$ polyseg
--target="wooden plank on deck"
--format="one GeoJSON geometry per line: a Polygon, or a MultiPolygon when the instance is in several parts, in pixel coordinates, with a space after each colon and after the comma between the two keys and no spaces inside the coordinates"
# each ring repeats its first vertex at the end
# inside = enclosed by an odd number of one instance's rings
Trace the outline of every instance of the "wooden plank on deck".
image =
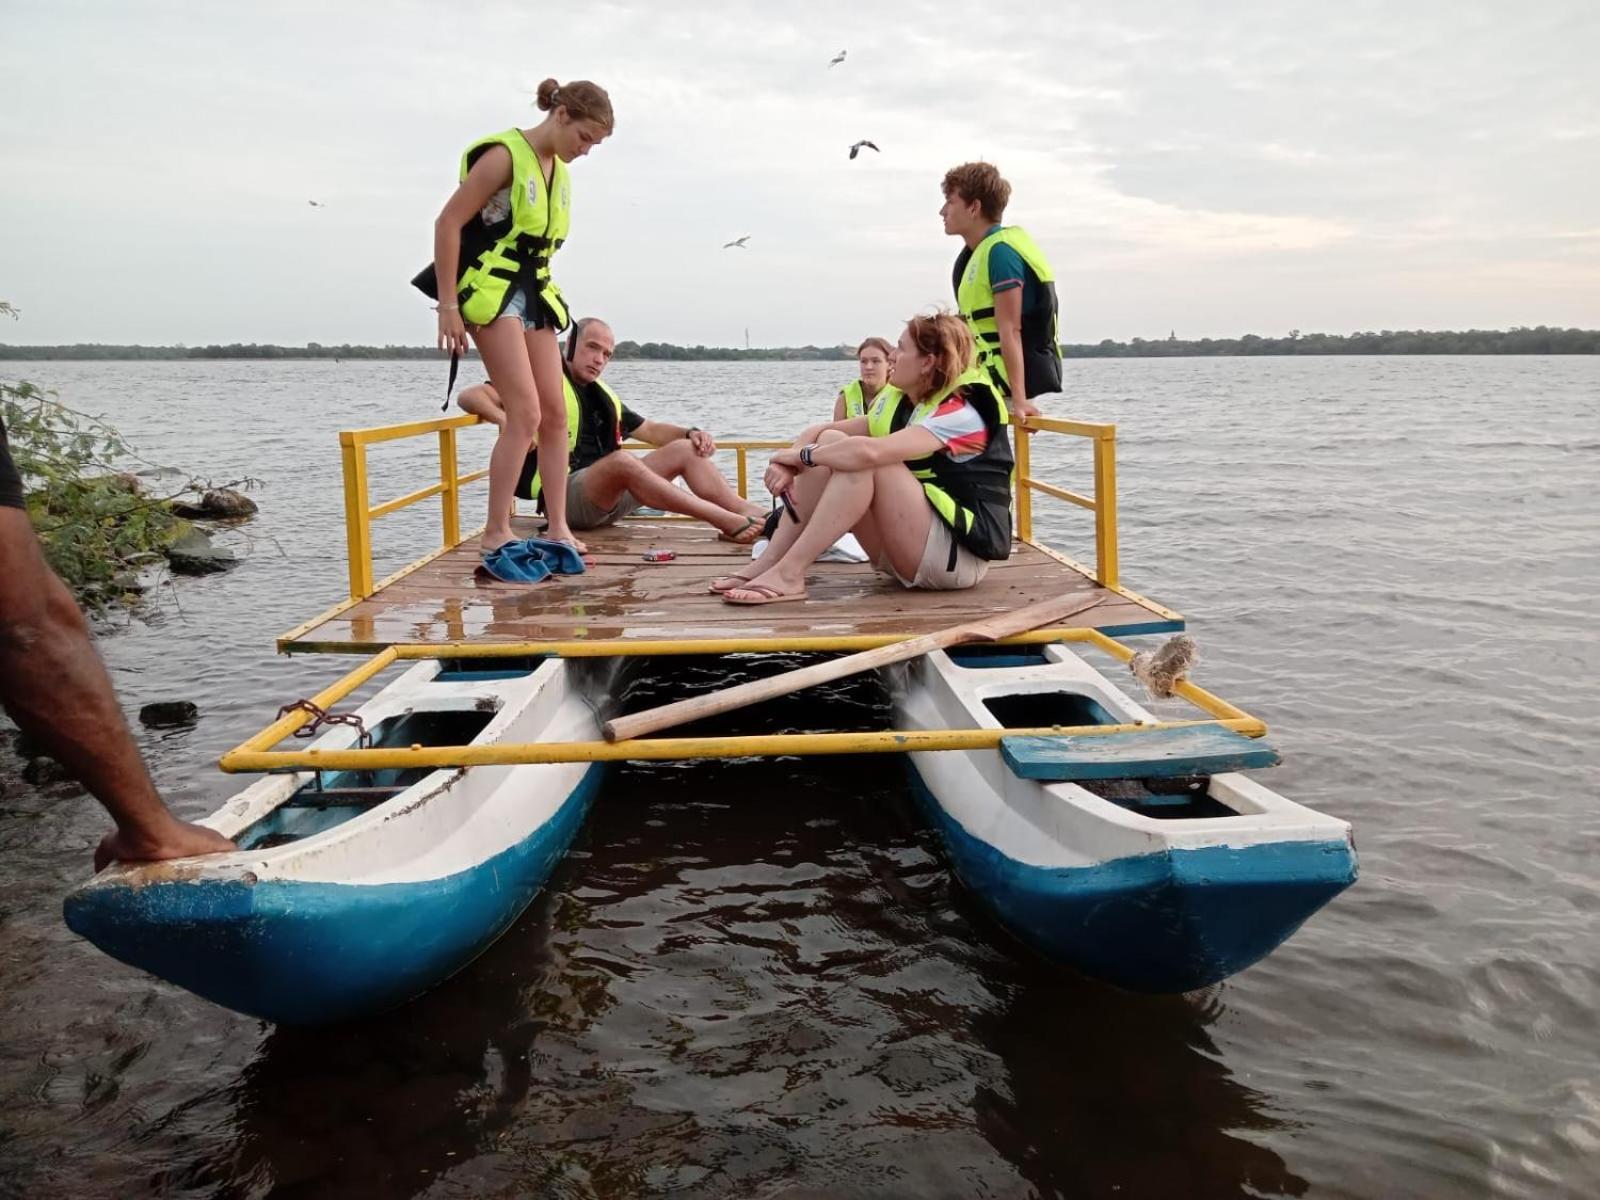
{"type": "MultiPolygon", "coordinates": [[[[583,532],[594,564],[581,576],[559,576],[535,585],[501,583],[476,571],[480,556],[471,540],[425,563],[369,597],[312,622],[279,641],[281,650],[370,652],[385,646],[589,640],[621,641],[757,639],[776,643],[801,637],[913,635],[1069,593],[1103,593],[1102,603],[1074,622],[1105,629],[1176,630],[1182,623],[1115,592],[1025,544],[1017,544],[1010,559],[994,564],[979,586],[959,592],[910,591],[864,564],[821,563],[813,567],[806,602],[754,607],[729,605],[707,590],[709,582],[748,561],[748,548],[718,541],[712,530],[696,522],[630,519],[610,528],[583,532]],[[642,553],[650,548],[671,548],[678,557],[669,563],[644,563],[642,553]]],[[[522,520],[518,532],[532,535],[532,521],[522,520]]]]}

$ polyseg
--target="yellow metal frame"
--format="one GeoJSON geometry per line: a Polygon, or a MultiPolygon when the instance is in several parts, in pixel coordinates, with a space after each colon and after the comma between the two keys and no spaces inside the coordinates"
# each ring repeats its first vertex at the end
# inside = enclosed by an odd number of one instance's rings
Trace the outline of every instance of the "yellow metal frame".
{"type": "MultiPolygon", "coordinates": [[[[227,772],[302,770],[356,770],[419,767],[435,768],[544,763],[878,753],[995,748],[1003,738],[1027,736],[1114,736],[1174,728],[1216,726],[1258,738],[1268,730],[1263,722],[1193,683],[1179,682],[1176,693],[1212,719],[1097,726],[1055,726],[1031,728],[905,731],[638,739],[616,742],[507,743],[489,746],[468,746],[276,751],[270,748],[305,726],[311,714],[298,708],[222,756],[220,766],[227,772]]],[[[325,710],[337,704],[362,685],[396,662],[441,658],[490,658],[552,653],[549,643],[511,643],[495,645],[390,646],[314,696],[310,703],[325,710]]],[[[1048,640],[1089,644],[1126,663],[1135,654],[1131,648],[1092,628],[1075,627],[1003,640],[1002,644],[1028,644],[1048,640]]],[[[885,636],[866,640],[877,646],[906,639],[885,636]]],[[[592,644],[576,643],[584,654],[592,653],[592,644]]]]}
{"type": "MultiPolygon", "coordinates": [[[[364,599],[378,589],[373,578],[371,524],[376,519],[435,496],[441,496],[442,549],[452,548],[462,540],[459,497],[462,487],[488,476],[487,469],[462,476],[459,469],[457,430],[482,423],[477,416],[465,415],[401,424],[341,431],[340,436],[346,519],[349,590],[352,600],[364,599]],[[439,482],[377,505],[370,504],[367,446],[432,434],[438,437],[439,482]]],[[[421,565],[420,561],[400,574],[421,565]]]]}
{"type": "MultiPolygon", "coordinates": [[[[1115,425],[1034,416],[1016,425],[1017,531],[1019,538],[1099,582],[1103,586],[1177,620],[1177,615],[1119,587],[1118,570],[1115,425]],[[1093,571],[1037,543],[1033,537],[1033,492],[1090,510],[1095,516],[1096,565],[1093,571]],[[1032,477],[1031,438],[1042,431],[1093,440],[1094,494],[1092,498],[1032,477]]],[[[380,583],[373,580],[372,521],[436,496],[441,496],[442,551],[454,547],[463,539],[460,524],[460,489],[489,475],[486,469],[462,476],[459,467],[457,430],[482,423],[476,416],[465,415],[340,432],[346,518],[349,594],[353,602],[370,596],[382,586],[437,556],[437,552],[380,583]],[[371,502],[366,450],[370,445],[430,435],[438,437],[439,482],[373,506],[371,502]]],[[[720,443],[717,450],[735,453],[736,489],[741,496],[749,496],[749,451],[786,449],[788,440],[736,439],[720,443]]],[[[349,606],[341,605],[278,640],[283,644],[305,629],[349,606]]],[[[624,448],[639,451],[654,449],[644,443],[628,442],[624,448]]]]}
{"type": "MultiPolygon", "coordinates": [[[[462,487],[485,477],[486,470],[460,476],[455,435],[458,429],[481,423],[475,416],[460,416],[342,432],[350,582],[350,597],[278,638],[280,652],[370,653],[379,647],[372,644],[302,641],[303,636],[377,591],[438,558],[460,542],[459,492],[462,487]],[[435,495],[442,496],[443,544],[434,552],[381,580],[372,579],[371,521],[435,495]],[[369,502],[366,448],[372,444],[432,434],[439,436],[441,482],[373,507],[369,502]]],[[[1017,525],[1019,538],[1042,553],[1166,621],[1182,626],[1182,615],[1120,585],[1118,580],[1115,448],[1115,425],[1072,421],[1036,416],[1017,426],[1017,525]],[[1095,512],[1097,565],[1091,568],[1034,539],[1032,493],[1036,491],[1095,512]],[[1094,499],[1032,477],[1031,438],[1038,431],[1087,438],[1094,442],[1094,499]]],[[[800,650],[851,651],[884,644],[884,640],[865,637],[817,637],[809,638],[571,641],[539,644],[538,652],[566,655],[707,654],[800,650]]],[[[749,451],[781,449],[791,444],[783,440],[733,439],[717,447],[736,456],[737,490],[749,496],[749,451]]],[[[624,448],[644,453],[655,447],[630,440],[624,448]]],[[[670,514],[629,520],[691,520],[670,514]]],[[[1043,630],[1038,641],[1055,640],[1058,630],[1043,630]]],[[[448,654],[451,647],[437,647],[435,653],[448,654]]]]}
{"type": "MultiPolygon", "coordinates": [[[[279,639],[280,648],[308,629],[437,557],[463,541],[460,523],[460,491],[467,485],[488,477],[487,469],[464,475],[460,473],[457,430],[484,423],[476,416],[464,415],[340,432],[347,539],[347,563],[350,600],[314,618],[279,639]],[[372,521],[436,496],[441,496],[442,546],[435,552],[381,581],[373,580],[372,521]],[[367,451],[370,445],[430,435],[438,436],[439,482],[375,505],[371,503],[367,451]]],[[[777,450],[791,445],[786,440],[736,439],[718,444],[718,451],[732,451],[736,457],[737,490],[741,496],[748,496],[748,453],[752,450],[777,450]]],[[[649,451],[657,447],[630,441],[623,448],[634,451],[649,451]]]]}
{"type": "MultiPolygon", "coordinates": [[[[1091,576],[1105,588],[1130,596],[1118,587],[1118,556],[1116,478],[1116,425],[1108,423],[1089,423],[1034,416],[1016,424],[1017,531],[1020,539],[1040,549],[1046,549],[1033,540],[1033,515],[1032,492],[1038,492],[1091,511],[1095,516],[1096,567],[1091,576]],[[1093,499],[1032,477],[1031,437],[1040,431],[1093,439],[1093,499]]],[[[1057,559],[1089,575],[1081,565],[1053,553],[1057,559]]]]}

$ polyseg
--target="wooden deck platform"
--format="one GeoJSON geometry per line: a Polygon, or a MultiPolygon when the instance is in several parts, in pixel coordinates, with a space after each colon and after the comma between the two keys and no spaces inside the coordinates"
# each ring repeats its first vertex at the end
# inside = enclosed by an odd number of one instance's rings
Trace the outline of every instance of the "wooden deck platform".
{"type": "MultiPolygon", "coordinates": [[[[1009,560],[995,564],[977,588],[946,593],[907,590],[865,565],[821,564],[814,568],[807,601],[758,607],[732,606],[706,590],[709,581],[748,561],[748,548],[720,542],[706,525],[680,520],[630,519],[611,528],[584,532],[594,565],[584,574],[531,585],[500,584],[478,571],[477,537],[430,557],[383,582],[367,599],[346,602],[278,639],[278,648],[285,653],[371,653],[391,645],[605,642],[618,654],[644,651],[646,643],[672,642],[674,650],[720,652],[733,640],[752,650],[820,648],[816,640],[867,635],[911,636],[1075,591],[1100,603],[1070,622],[1114,635],[1181,630],[1183,617],[1124,589],[1107,590],[1067,560],[1031,544],[1017,543],[1009,560]],[[676,560],[658,564],[642,561],[645,549],[675,549],[676,560]]],[[[532,520],[522,520],[518,532],[533,534],[532,520]]]]}

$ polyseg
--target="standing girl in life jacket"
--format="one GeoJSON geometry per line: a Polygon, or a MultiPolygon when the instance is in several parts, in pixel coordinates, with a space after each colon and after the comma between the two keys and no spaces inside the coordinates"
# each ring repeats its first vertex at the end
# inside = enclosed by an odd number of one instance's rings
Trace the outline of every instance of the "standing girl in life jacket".
{"type": "MultiPolygon", "coordinates": [[[[560,353],[555,335],[571,323],[567,308],[550,274],[550,259],[565,240],[570,221],[571,191],[566,164],[585,155],[614,130],[614,117],[607,92],[587,80],[561,85],[548,78],[537,89],[537,106],[548,115],[532,129],[513,129],[480,139],[463,154],[459,185],[435,222],[434,273],[437,280],[455,280],[455,289],[439,288],[438,345],[453,353],[464,353],[470,332],[506,413],[489,465],[488,517],[481,544],[485,554],[517,539],[509,521],[517,478],[532,443],[564,447],[567,436],[560,353]]],[[[554,454],[545,468],[547,536],[582,548],[567,523],[565,455],[554,454]]]]}

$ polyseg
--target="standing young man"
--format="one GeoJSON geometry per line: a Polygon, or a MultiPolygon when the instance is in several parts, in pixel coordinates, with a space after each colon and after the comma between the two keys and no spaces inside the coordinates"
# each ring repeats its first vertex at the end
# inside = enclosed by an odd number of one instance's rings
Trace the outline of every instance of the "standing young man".
{"type": "Polygon", "coordinates": [[[975,339],[979,361],[987,368],[999,391],[1008,398],[1013,417],[1020,418],[1040,413],[1032,398],[1061,390],[1062,376],[1058,329],[1058,305],[1053,272],[1041,250],[1021,227],[1000,225],[1012,189],[993,165],[976,161],[951,168],[943,179],[944,206],[940,210],[946,234],[961,237],[965,244],[954,265],[953,282],[957,305],[975,339]]]}

